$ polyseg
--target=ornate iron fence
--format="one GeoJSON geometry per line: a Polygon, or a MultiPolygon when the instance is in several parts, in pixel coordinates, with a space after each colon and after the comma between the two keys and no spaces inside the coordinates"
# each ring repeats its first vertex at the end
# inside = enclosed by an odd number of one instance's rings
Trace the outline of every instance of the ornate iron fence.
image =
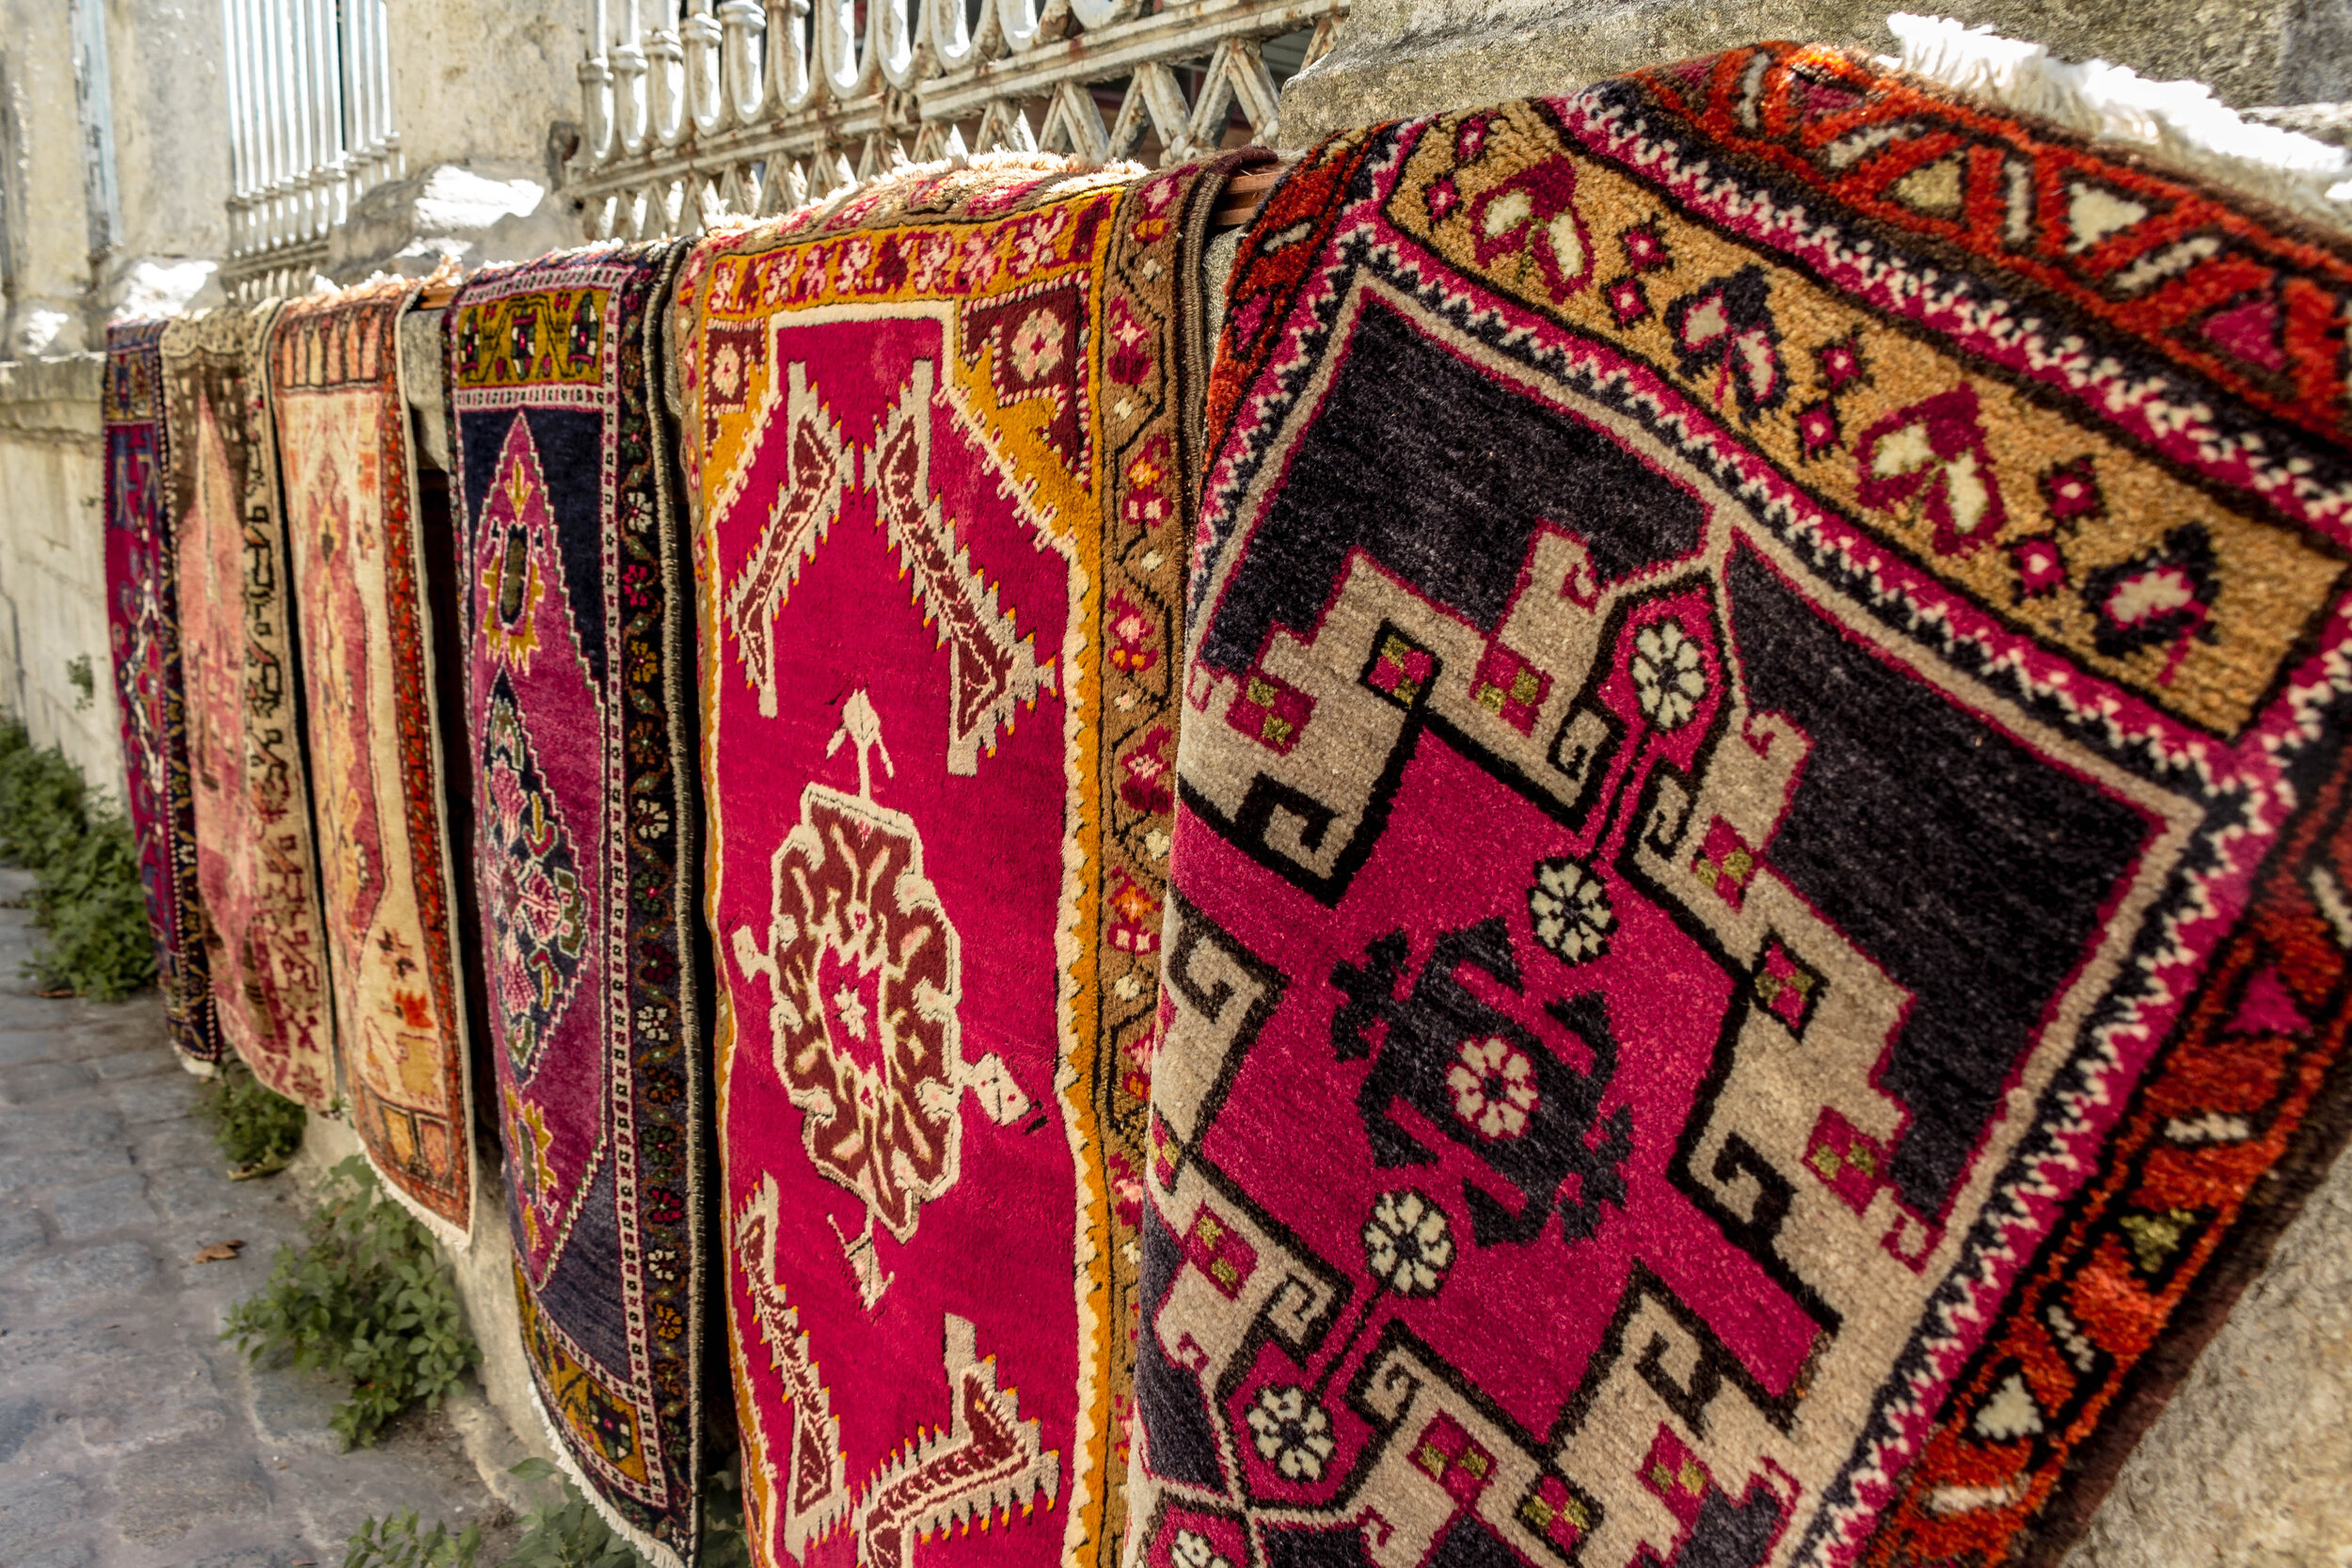
{"type": "Polygon", "coordinates": [[[638,0],[586,0],[591,55],[579,68],[584,101],[583,143],[571,166],[570,194],[584,200],[588,238],[690,233],[723,217],[778,214],[901,165],[968,151],[1043,150],[1095,161],[1143,155],[1178,163],[1246,135],[1268,143],[1278,135],[1278,85],[1269,42],[1292,69],[1321,56],[1347,0],[688,0],[678,16],[668,0],[644,0],[677,20],[646,29],[638,0]]]}

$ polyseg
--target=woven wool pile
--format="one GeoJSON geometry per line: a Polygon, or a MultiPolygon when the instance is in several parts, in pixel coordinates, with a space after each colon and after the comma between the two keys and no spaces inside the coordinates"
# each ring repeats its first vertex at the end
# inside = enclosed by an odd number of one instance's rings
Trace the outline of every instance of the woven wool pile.
{"type": "Polygon", "coordinates": [[[1165,993],[1175,1009],[1153,1069],[1133,1560],[1976,1561],[2062,1544],[2153,1407],[2143,1392],[2276,1222],[2265,1186],[2333,1148],[2343,1102],[2313,1098],[2340,1052],[2347,795],[2341,730],[2347,469],[2333,321],[2352,278],[2340,245],[2041,124],[1938,93],[1829,51],[1768,45],[1644,72],[1581,93],[1351,133],[1317,148],[1274,194],[1240,249],[1212,404],[1213,453],[1196,557],[1165,993]]]}
{"type": "MultiPolygon", "coordinates": [[[[1009,154],[908,170],[781,218],[677,244],[596,246],[478,276],[442,318],[450,501],[416,473],[396,336],[420,290],[398,282],[112,338],[106,401],[110,603],[135,820],[176,1046],[199,1068],[232,1048],[281,1092],[349,1110],[376,1168],[449,1241],[467,1239],[479,1157],[503,1177],[524,1343],[540,1413],[574,1475],[641,1551],[681,1566],[708,1551],[701,1505],[731,1441],[759,1563],[1134,1563],[1146,1568],[2049,1560],[2061,1551],[2352,1119],[2342,1016],[2352,921],[2346,245],[2291,215],[2098,140],[2088,87],[2013,50],[1983,68],[2061,117],[2041,120],[1833,50],[1767,43],[1537,99],[1343,133],[1299,159],[1212,272],[1213,221],[1257,150],[1158,172],[1009,154]]],[[[2264,189],[2309,215],[2324,159],[2264,189]]],[[[1920,59],[1981,43],[1904,19],[1920,59]]]]}

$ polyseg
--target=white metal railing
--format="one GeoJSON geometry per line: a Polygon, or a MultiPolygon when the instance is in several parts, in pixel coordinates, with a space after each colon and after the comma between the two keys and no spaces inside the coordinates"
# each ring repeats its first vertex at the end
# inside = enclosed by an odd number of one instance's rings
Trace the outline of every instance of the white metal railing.
{"type": "Polygon", "coordinates": [[[224,0],[231,146],[232,193],[228,204],[230,249],[223,280],[240,294],[305,290],[329,233],[368,189],[404,173],[394,119],[385,0],[224,0]]]}
{"type": "Polygon", "coordinates": [[[585,199],[587,237],[643,237],[695,231],[723,217],[779,214],[898,166],[967,151],[1036,149],[1098,161],[1156,152],[1164,165],[1199,156],[1222,145],[1236,109],[1256,142],[1277,135],[1277,82],[1265,57],[1268,41],[1308,33],[1298,64],[1320,57],[1348,0],[585,0],[590,55],[579,69],[584,102],[582,144],[572,164],[571,193],[585,199]],[[1096,92],[1119,103],[1106,120],[1096,92]]]}

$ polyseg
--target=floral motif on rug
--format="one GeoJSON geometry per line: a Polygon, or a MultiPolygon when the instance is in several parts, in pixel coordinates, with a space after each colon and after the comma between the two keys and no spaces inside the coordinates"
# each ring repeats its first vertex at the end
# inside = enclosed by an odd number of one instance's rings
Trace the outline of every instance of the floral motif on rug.
{"type": "Polygon", "coordinates": [[[264,347],[275,307],[259,312],[232,309],[172,322],[162,338],[163,390],[171,440],[169,473],[201,912],[200,928],[215,1017],[222,1038],[269,1088],[323,1112],[334,1099],[333,1030],[312,840],[307,769],[297,725],[286,541],[266,401],[264,347]]]}
{"type": "Polygon", "coordinates": [[[168,442],[163,398],[160,344],[166,324],[159,321],[110,325],[102,388],[106,610],[125,760],[125,798],[157,961],[157,979],[171,1045],[187,1061],[208,1070],[222,1055],[201,937],[197,840],[189,770],[175,556],[168,502],[168,442]]]}
{"type": "Polygon", "coordinates": [[[345,1095],[361,1145],[390,1190],[453,1245],[465,1243],[472,1212],[466,1023],[455,960],[437,708],[405,403],[398,386],[396,323],[416,291],[389,282],[303,299],[281,309],[268,343],[269,376],[298,611],[310,759],[330,974],[345,1095]]]}
{"type": "Polygon", "coordinates": [[[719,972],[718,1072],[728,1308],[751,1536],[758,1561],[905,1563],[935,1531],[988,1525],[991,1563],[1111,1563],[1122,1532],[1146,1067],[1156,1007],[1190,452],[1201,382],[1198,275],[1208,213],[1235,159],[1146,176],[1015,155],[908,174],[837,203],[698,248],[679,293],[689,489],[694,499],[710,913],[719,972]]]}
{"type": "Polygon", "coordinates": [[[675,432],[661,405],[661,305],[680,246],[655,245],[559,254],[521,266],[486,269],[462,290],[444,319],[460,524],[476,879],[485,930],[487,1004],[518,1291],[539,1403],[592,1494],[658,1561],[692,1561],[698,1545],[704,1172],[708,1158],[696,894],[692,588],[675,463],[675,432]]]}
{"type": "Polygon", "coordinates": [[[1130,1561],[1141,1564],[2054,1561],[2168,1385],[2344,1128],[2341,990],[2352,931],[2352,775],[2345,763],[2347,408],[2339,365],[2347,254],[2181,180],[1817,50],[1771,44],[1601,84],[1579,95],[1377,127],[1322,144],[1273,192],[1241,247],[1216,378],[1195,571],[1160,1050],[1152,1068],[1130,1561]]]}

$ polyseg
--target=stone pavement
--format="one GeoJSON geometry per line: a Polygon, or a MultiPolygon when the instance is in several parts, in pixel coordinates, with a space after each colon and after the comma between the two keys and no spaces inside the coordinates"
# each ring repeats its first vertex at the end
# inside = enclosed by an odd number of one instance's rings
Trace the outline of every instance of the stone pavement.
{"type": "MultiPolygon", "coordinates": [[[[278,1245],[297,1239],[307,1207],[292,1175],[232,1184],[195,1107],[199,1084],[178,1067],[164,1040],[160,1004],[151,993],[119,1006],[36,998],[18,974],[32,942],[24,911],[0,907],[0,1563],[9,1568],[286,1568],[342,1564],[346,1538],[364,1517],[413,1506],[429,1521],[500,1523],[504,1514],[469,1455],[511,1444],[476,1396],[453,1413],[411,1413],[375,1449],[342,1453],[327,1423],[340,1386],[326,1378],[251,1367],[216,1335],[230,1307],[265,1283],[278,1245]],[[233,1237],[248,1243],[240,1260],[199,1265],[192,1255],[208,1243],[233,1237]]],[[[0,870],[0,899],[13,899],[31,884],[25,873],[0,870]]]]}

